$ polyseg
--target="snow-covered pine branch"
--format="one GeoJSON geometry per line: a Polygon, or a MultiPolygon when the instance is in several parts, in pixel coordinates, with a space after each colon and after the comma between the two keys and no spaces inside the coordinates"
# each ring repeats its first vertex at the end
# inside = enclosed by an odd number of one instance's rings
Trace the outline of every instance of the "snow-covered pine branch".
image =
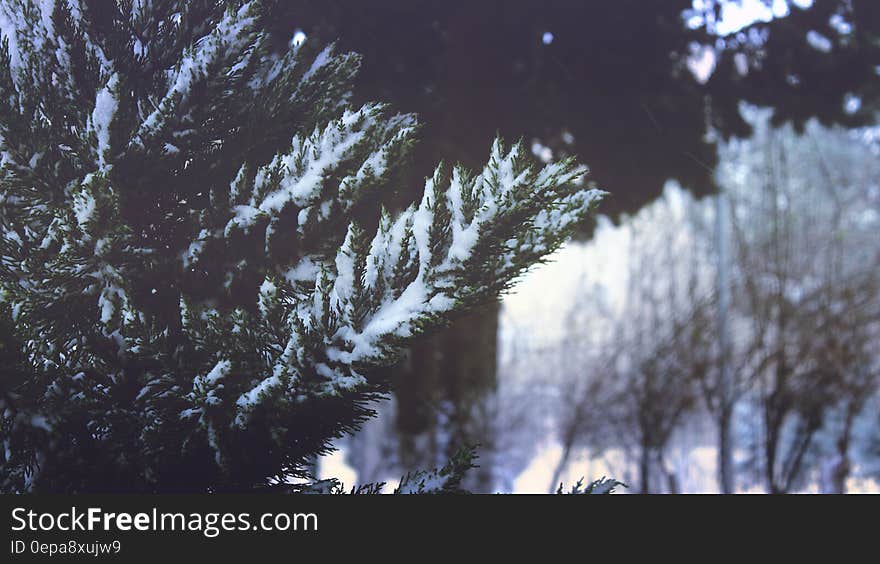
{"type": "Polygon", "coordinates": [[[440,166],[426,182],[421,200],[396,214],[380,205],[403,178],[401,171],[418,129],[414,116],[395,114],[382,104],[351,107],[349,93],[358,58],[299,41],[279,52],[266,31],[274,4],[255,2],[136,2],[107,5],[117,13],[97,19],[79,0],[0,3],[0,156],[0,228],[0,287],[28,368],[2,418],[2,489],[9,491],[177,491],[242,489],[303,474],[304,463],[371,414],[368,404],[389,385],[372,374],[375,367],[393,364],[405,345],[469,308],[496,298],[523,270],[554,250],[592,209],[602,193],[583,187],[584,168],[568,161],[534,169],[526,150],[496,141],[480,173],[440,166]]]}

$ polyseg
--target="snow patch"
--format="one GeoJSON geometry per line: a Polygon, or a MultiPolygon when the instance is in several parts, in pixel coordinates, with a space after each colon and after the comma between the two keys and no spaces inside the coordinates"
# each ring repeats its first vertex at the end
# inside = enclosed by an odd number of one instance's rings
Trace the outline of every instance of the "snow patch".
{"type": "Polygon", "coordinates": [[[97,152],[100,169],[106,168],[106,155],[110,148],[110,126],[114,116],[118,108],[118,100],[115,93],[116,92],[119,80],[118,74],[114,73],[107,82],[106,86],[99,91],[96,96],[95,108],[92,113],[91,118],[92,127],[96,135],[97,141],[97,152]]]}

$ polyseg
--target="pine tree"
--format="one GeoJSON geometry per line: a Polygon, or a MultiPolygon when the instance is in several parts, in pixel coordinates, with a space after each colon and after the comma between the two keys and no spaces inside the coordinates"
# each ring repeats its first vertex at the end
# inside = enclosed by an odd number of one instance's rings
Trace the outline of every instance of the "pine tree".
{"type": "Polygon", "coordinates": [[[69,0],[6,0],[0,4],[0,152],[0,225],[2,229],[0,292],[12,328],[6,344],[22,353],[3,400],[0,488],[5,491],[239,491],[307,476],[307,462],[372,414],[368,405],[388,388],[372,369],[394,363],[402,347],[468,309],[495,299],[523,270],[554,250],[590,212],[602,193],[583,185],[584,168],[569,160],[536,170],[525,149],[496,141],[481,172],[440,165],[426,181],[421,199],[396,214],[381,205],[396,188],[419,127],[415,118],[376,103],[353,108],[348,101],[359,57],[296,40],[281,45],[269,32],[275,8],[273,2],[120,0],[115,3],[69,0]]]}

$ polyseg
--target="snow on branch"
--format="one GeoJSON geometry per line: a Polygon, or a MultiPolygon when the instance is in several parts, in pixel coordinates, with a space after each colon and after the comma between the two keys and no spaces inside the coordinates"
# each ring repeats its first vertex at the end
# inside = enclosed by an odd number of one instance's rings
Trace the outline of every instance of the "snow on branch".
{"type": "Polygon", "coordinates": [[[393,364],[402,348],[415,337],[440,326],[457,313],[492,299],[538,256],[554,251],[599,200],[603,192],[578,187],[585,169],[570,162],[556,163],[535,171],[524,157],[520,144],[506,152],[500,140],[494,143],[489,163],[479,175],[473,176],[457,166],[446,179],[441,166],[427,183],[420,203],[393,217],[385,211],[372,237],[356,223],[350,223],[344,240],[331,263],[322,264],[311,296],[292,306],[291,335],[271,375],[237,398],[238,422],[242,425],[249,410],[262,402],[290,394],[295,397],[300,374],[314,371],[324,381],[324,393],[345,393],[367,384],[362,372],[370,366],[393,364]],[[318,358],[298,359],[293,353],[309,340],[326,344],[315,352],[318,358]],[[293,377],[282,380],[278,374],[287,374],[293,377]]]}

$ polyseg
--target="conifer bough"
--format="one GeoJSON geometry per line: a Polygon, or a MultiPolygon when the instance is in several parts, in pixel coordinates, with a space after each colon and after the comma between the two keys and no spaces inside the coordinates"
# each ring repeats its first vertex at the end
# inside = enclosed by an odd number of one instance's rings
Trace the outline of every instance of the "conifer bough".
{"type": "Polygon", "coordinates": [[[299,41],[280,46],[267,31],[274,10],[269,2],[6,0],[0,3],[0,102],[2,298],[22,357],[3,399],[0,479],[3,491],[241,491],[306,475],[305,463],[372,414],[368,404],[388,389],[373,369],[394,363],[404,346],[468,308],[495,299],[521,271],[556,249],[603,194],[583,185],[584,168],[568,160],[536,170],[522,147],[493,143],[487,165],[478,173],[440,166],[426,182],[421,200],[395,214],[380,205],[402,180],[401,171],[418,129],[414,116],[397,114],[380,104],[351,107],[349,94],[359,58],[299,41]]]}

